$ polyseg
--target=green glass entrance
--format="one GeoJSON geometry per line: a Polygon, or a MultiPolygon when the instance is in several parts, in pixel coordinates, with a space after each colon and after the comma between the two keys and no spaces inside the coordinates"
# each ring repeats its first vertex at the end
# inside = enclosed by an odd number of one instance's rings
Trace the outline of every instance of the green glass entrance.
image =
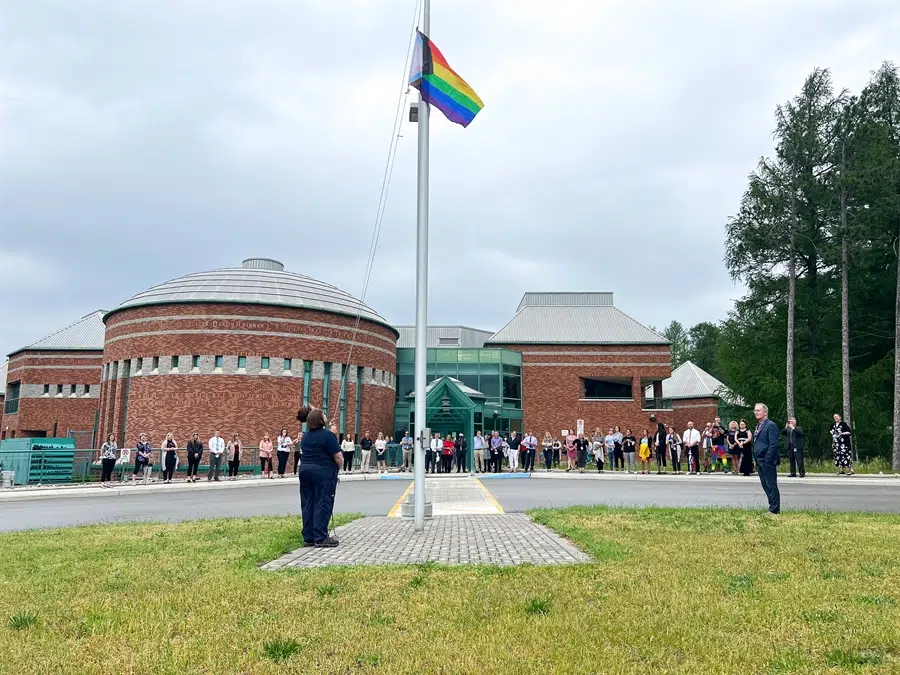
{"type": "MultiPolygon", "coordinates": [[[[472,471],[474,467],[473,448],[473,440],[475,433],[475,421],[476,409],[483,408],[485,396],[454,378],[444,376],[432,382],[426,389],[426,426],[430,428],[432,434],[437,433],[443,438],[450,434],[455,441],[458,434],[462,433],[468,441],[468,449],[466,458],[467,470],[472,471]]],[[[414,391],[407,395],[411,405],[414,399],[414,391]]]]}
{"type": "MultiPolygon", "coordinates": [[[[505,433],[515,430],[522,434],[521,372],[522,368],[522,354],[516,350],[437,347],[428,349],[426,367],[427,381],[431,383],[445,376],[455,381],[464,393],[470,390],[475,394],[468,396],[474,404],[473,432],[452,428],[456,420],[443,420],[448,414],[440,414],[440,399],[437,403],[438,418],[432,419],[432,410],[428,411],[428,424],[444,434],[458,432],[466,433],[471,445],[474,432],[481,431],[486,435],[495,430],[505,433]]],[[[405,429],[411,431],[415,428],[413,399],[410,395],[413,389],[414,371],[414,348],[397,348],[397,396],[395,404],[395,442],[399,442],[405,429]]]]}

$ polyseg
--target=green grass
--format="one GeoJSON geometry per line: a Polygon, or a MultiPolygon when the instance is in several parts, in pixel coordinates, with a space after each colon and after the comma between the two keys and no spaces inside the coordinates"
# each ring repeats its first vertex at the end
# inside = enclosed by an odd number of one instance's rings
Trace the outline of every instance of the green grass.
{"type": "Polygon", "coordinates": [[[10,617],[8,623],[9,630],[20,631],[30,628],[37,623],[37,614],[34,612],[25,611],[27,612],[20,612],[10,617]]]}
{"type": "Polygon", "coordinates": [[[827,674],[900,673],[900,516],[793,512],[774,520],[749,511],[689,509],[618,509],[580,507],[534,512],[535,519],[567,535],[597,559],[589,564],[559,567],[441,566],[433,563],[395,568],[340,568],[262,572],[257,565],[302,544],[297,518],[258,518],[171,524],[126,524],[0,535],[0,671],[25,675],[52,673],[259,674],[316,673],[698,673],[827,674]]]}
{"type": "MultiPolygon", "coordinates": [[[[886,475],[891,475],[895,473],[892,468],[891,461],[886,458],[873,458],[854,463],[853,470],[859,474],[876,474],[883,473],[886,475]]],[[[808,473],[815,473],[836,474],[838,470],[835,466],[832,459],[807,459],[805,462],[805,471],[808,473]]],[[[779,467],[779,471],[784,472],[789,472],[789,464],[786,458],[782,458],[782,461],[779,467]]]]}

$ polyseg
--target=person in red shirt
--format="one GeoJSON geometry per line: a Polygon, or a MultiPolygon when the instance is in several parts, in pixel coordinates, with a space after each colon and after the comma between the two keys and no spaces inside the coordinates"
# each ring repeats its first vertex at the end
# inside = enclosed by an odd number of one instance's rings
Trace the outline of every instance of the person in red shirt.
{"type": "Polygon", "coordinates": [[[442,473],[450,473],[455,449],[455,445],[451,435],[447,435],[444,441],[441,459],[442,465],[442,473]]]}

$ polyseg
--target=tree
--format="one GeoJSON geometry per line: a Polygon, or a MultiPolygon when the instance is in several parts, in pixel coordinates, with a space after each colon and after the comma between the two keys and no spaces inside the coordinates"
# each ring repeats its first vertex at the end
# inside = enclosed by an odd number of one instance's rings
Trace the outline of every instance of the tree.
{"type": "Polygon", "coordinates": [[[895,269],[893,323],[894,346],[893,350],[894,370],[893,374],[892,459],[894,471],[900,471],[900,256],[897,249],[900,244],[900,75],[895,65],[885,62],[862,92],[860,104],[864,117],[859,130],[860,142],[866,165],[862,180],[862,190],[867,208],[867,216],[873,224],[872,238],[889,245],[894,258],[895,269]]]}
{"type": "Polygon", "coordinates": [[[888,455],[893,439],[892,458],[900,471],[900,275],[900,78],[896,67],[885,62],[856,99],[834,92],[828,70],[816,69],[805,81],[798,95],[776,109],[773,153],[759,161],[734,217],[727,222],[726,265],[734,278],[746,284],[747,291],[721,325],[715,351],[716,376],[746,401],[767,401],[773,419],[782,419],[791,408],[808,434],[810,455],[830,454],[829,417],[839,411],[854,422],[856,448],[861,456],[888,455]]]}
{"type": "Polygon", "coordinates": [[[712,322],[702,322],[693,326],[688,332],[688,360],[715,377],[720,378],[716,352],[720,335],[720,327],[712,322]]]}
{"type": "Polygon", "coordinates": [[[671,342],[671,354],[672,368],[675,369],[689,359],[689,352],[690,344],[688,334],[680,322],[673,320],[662,332],[663,337],[671,342]]]}

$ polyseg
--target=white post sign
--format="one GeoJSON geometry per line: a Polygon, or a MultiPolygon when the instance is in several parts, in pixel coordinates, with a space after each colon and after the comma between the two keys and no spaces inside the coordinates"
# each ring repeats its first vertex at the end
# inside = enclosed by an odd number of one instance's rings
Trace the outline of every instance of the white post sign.
{"type": "Polygon", "coordinates": [[[583,434],[584,432],[584,420],[579,418],[576,422],[577,426],[577,434],[583,434]]]}

